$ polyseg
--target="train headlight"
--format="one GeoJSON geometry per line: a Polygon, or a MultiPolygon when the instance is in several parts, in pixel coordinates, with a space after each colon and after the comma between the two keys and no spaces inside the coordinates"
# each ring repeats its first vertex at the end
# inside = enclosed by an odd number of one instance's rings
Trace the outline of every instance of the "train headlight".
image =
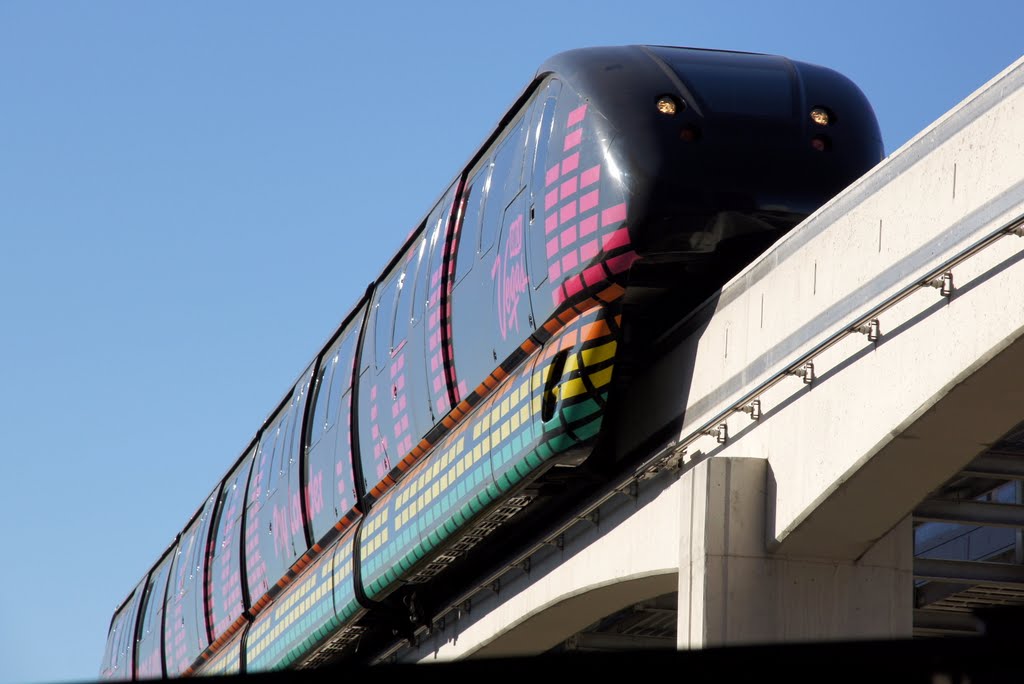
{"type": "Polygon", "coordinates": [[[670,116],[674,115],[683,108],[672,96],[664,95],[659,97],[656,103],[657,110],[662,114],[670,116]]]}
{"type": "Polygon", "coordinates": [[[810,119],[816,124],[822,126],[828,126],[832,121],[831,113],[826,109],[822,107],[816,107],[810,111],[810,119]]]}

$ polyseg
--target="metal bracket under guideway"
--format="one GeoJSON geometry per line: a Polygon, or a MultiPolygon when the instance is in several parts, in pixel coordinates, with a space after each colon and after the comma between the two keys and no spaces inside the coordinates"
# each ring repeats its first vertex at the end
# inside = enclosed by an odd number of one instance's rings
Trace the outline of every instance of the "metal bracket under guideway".
{"type": "Polygon", "coordinates": [[[927,285],[940,290],[940,294],[947,298],[951,296],[953,289],[953,278],[952,271],[947,271],[941,275],[928,281],[927,285]]]}
{"type": "Polygon", "coordinates": [[[720,444],[726,443],[728,439],[728,429],[726,423],[720,423],[716,428],[702,431],[701,434],[707,436],[715,437],[717,442],[720,444]]]}
{"type": "Polygon", "coordinates": [[[811,384],[815,378],[813,362],[809,361],[801,366],[790,370],[785,373],[787,375],[793,376],[801,378],[804,384],[811,384]]]}

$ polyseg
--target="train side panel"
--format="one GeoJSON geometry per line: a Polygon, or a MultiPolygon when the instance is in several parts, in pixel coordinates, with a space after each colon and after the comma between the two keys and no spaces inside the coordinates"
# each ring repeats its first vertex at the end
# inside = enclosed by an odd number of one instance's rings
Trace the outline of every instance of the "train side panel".
{"type": "Polygon", "coordinates": [[[165,598],[171,574],[171,566],[174,556],[175,546],[165,554],[150,573],[142,605],[142,620],[137,631],[136,670],[136,677],[141,680],[165,677],[163,636],[164,628],[165,598]]]}
{"type": "Polygon", "coordinates": [[[316,631],[330,621],[334,614],[333,593],[333,553],[322,554],[292,583],[283,591],[270,607],[258,615],[252,625],[245,646],[247,672],[265,671],[283,668],[292,661],[287,655],[316,631]]]}
{"type": "MultiPolygon", "coordinates": [[[[450,245],[449,235],[457,214],[456,196],[460,188],[460,181],[455,181],[429,215],[425,224],[425,233],[427,241],[427,259],[424,282],[425,288],[425,356],[427,377],[427,388],[435,421],[439,420],[451,410],[452,404],[449,389],[453,376],[450,342],[450,301],[447,283],[450,279],[449,262],[444,259],[450,245]]],[[[417,307],[424,298],[417,296],[413,302],[417,307]]]]}
{"type": "Polygon", "coordinates": [[[594,103],[586,100],[567,81],[556,86],[557,81],[548,85],[550,89],[558,88],[557,105],[551,115],[550,132],[542,132],[537,144],[544,145],[545,134],[547,141],[542,173],[539,162],[532,189],[531,255],[535,257],[530,264],[531,280],[535,289],[534,308],[542,327],[573,309],[577,312],[615,300],[625,284],[629,269],[637,257],[625,222],[629,197],[622,172],[607,152],[615,132],[594,103]]]}
{"type": "Polygon", "coordinates": [[[428,322],[430,310],[424,307],[431,261],[440,259],[442,245],[435,241],[432,249],[428,249],[430,239],[439,240],[440,225],[434,224],[432,232],[421,226],[404,252],[375,287],[360,356],[358,394],[358,430],[359,456],[364,488],[371,499],[377,497],[409,464],[408,456],[435,424],[434,409],[435,398],[428,388],[428,339],[441,322],[428,322]]]}
{"type": "Polygon", "coordinates": [[[215,676],[241,674],[242,670],[242,646],[251,623],[244,622],[241,627],[232,633],[219,648],[214,655],[197,670],[197,674],[201,676],[215,676]]]}
{"type": "Polygon", "coordinates": [[[100,672],[100,677],[105,679],[130,680],[134,675],[135,651],[135,639],[138,615],[147,580],[145,578],[135,589],[127,600],[115,614],[110,627],[104,658],[100,672]]]}
{"type": "Polygon", "coordinates": [[[523,363],[480,403],[475,412],[440,442],[437,447],[375,505],[365,521],[360,540],[361,584],[369,599],[380,600],[405,583],[429,579],[516,511],[526,501],[508,502],[504,496],[537,475],[555,459],[591,444],[600,427],[614,360],[616,319],[614,308],[599,307],[573,319],[542,351],[523,363]]]}
{"type": "Polygon", "coordinates": [[[245,492],[255,454],[254,447],[246,454],[229,474],[220,493],[214,520],[208,564],[210,576],[206,584],[207,600],[215,645],[220,646],[219,641],[227,638],[240,627],[244,608],[242,577],[242,516],[245,505],[245,492]]]}
{"type": "Polygon", "coordinates": [[[354,624],[363,611],[357,602],[353,585],[352,561],[355,532],[354,526],[332,546],[324,550],[281,594],[270,607],[256,618],[245,641],[246,672],[255,672],[277,670],[297,666],[319,649],[330,646],[331,641],[345,643],[346,638],[359,633],[354,624]]]}
{"type": "Polygon", "coordinates": [[[251,614],[255,615],[268,604],[278,589],[278,581],[306,549],[304,523],[301,504],[300,455],[301,427],[313,369],[312,364],[303,374],[287,400],[261,433],[249,484],[245,523],[245,562],[251,614]]]}
{"type": "MultiPolygon", "coordinates": [[[[525,254],[520,240],[515,254],[501,254],[497,238],[508,208],[510,226],[517,209],[519,216],[523,213],[522,203],[514,202],[521,193],[527,122],[526,112],[519,112],[506,131],[467,174],[461,204],[462,212],[455,236],[455,257],[451,317],[455,375],[459,399],[466,399],[472,390],[530,334],[533,329],[530,298],[526,283],[525,254]]],[[[522,218],[516,225],[518,234],[523,235],[522,218]]]]}
{"type": "Polygon", "coordinates": [[[353,457],[353,439],[351,425],[353,395],[352,391],[356,349],[364,314],[360,312],[352,318],[324,355],[317,370],[307,427],[305,466],[308,508],[313,539],[320,540],[332,530],[357,504],[357,493],[353,457]]]}
{"type": "Polygon", "coordinates": [[[619,328],[616,304],[624,289],[619,285],[634,257],[623,222],[626,212],[622,188],[607,170],[602,174],[603,157],[598,125],[587,126],[587,106],[573,89],[553,79],[541,85],[525,112],[513,120],[510,130],[467,176],[455,266],[452,314],[458,395],[469,398],[475,412],[443,440],[427,458],[376,503],[364,525],[360,546],[364,591],[375,600],[386,595],[430,555],[477,518],[480,513],[550,460],[581,446],[597,433],[607,396],[619,328]],[[534,360],[526,360],[539,347],[534,341],[519,342],[532,331],[536,309],[548,312],[539,336],[561,335],[546,348],[539,376],[533,377],[534,360]],[[536,266],[534,295],[541,303],[531,308],[525,231],[530,215],[529,238],[545,261],[536,266]],[[469,390],[462,380],[478,370],[485,367],[485,382],[469,390]],[[549,416],[541,420],[544,387],[549,385],[549,416]],[[540,380],[560,355],[557,378],[540,380]],[[542,207],[531,204],[530,198],[541,198],[542,207]],[[503,152],[517,161],[501,161],[503,152]],[[489,330],[492,346],[485,345],[489,330]]]}
{"type": "Polygon", "coordinates": [[[428,531],[447,520],[439,509],[470,506],[479,510],[486,502],[477,501],[492,481],[489,458],[480,450],[467,450],[467,426],[465,422],[448,434],[432,451],[431,456],[422,460],[393,488],[376,501],[361,529],[359,549],[363,589],[370,600],[380,600],[392,591],[400,578],[408,575],[411,569],[431,551],[434,545],[428,538],[428,531]],[[445,504],[441,503],[441,478],[445,482],[444,495],[445,504]]]}
{"type": "Polygon", "coordinates": [[[209,644],[204,603],[206,569],[207,545],[214,507],[217,501],[220,487],[207,498],[199,514],[181,535],[172,565],[166,603],[164,629],[165,663],[168,676],[176,677],[186,672],[194,660],[209,644]]]}

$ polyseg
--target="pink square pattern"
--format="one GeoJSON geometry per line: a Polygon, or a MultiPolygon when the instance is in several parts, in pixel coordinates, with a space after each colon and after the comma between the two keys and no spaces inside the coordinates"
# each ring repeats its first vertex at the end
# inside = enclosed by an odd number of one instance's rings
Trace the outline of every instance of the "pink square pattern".
{"type": "Polygon", "coordinates": [[[601,164],[581,168],[581,154],[585,129],[587,105],[583,104],[569,112],[562,144],[565,157],[546,170],[545,215],[544,226],[546,238],[545,250],[548,262],[548,276],[554,286],[553,293],[554,303],[558,305],[567,298],[578,294],[584,289],[599,286],[608,276],[608,272],[616,273],[628,267],[635,257],[632,252],[607,260],[602,264],[593,264],[603,251],[629,246],[628,230],[619,226],[626,217],[625,203],[602,207],[600,186],[601,164]]]}

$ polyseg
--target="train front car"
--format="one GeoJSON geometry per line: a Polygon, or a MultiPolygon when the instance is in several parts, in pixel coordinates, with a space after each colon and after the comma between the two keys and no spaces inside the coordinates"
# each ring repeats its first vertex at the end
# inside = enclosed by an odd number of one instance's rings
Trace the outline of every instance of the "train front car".
{"type": "Polygon", "coordinates": [[[604,126],[599,135],[606,150],[607,167],[618,175],[628,207],[626,221],[632,246],[640,258],[631,271],[636,284],[673,285],[694,274],[703,277],[712,292],[761,251],[881,160],[884,151],[875,114],[863,94],[849,79],[831,70],[777,56],[671,47],[632,46],[571,51],[554,57],[545,68],[564,74],[584,95],[604,126]]]}

